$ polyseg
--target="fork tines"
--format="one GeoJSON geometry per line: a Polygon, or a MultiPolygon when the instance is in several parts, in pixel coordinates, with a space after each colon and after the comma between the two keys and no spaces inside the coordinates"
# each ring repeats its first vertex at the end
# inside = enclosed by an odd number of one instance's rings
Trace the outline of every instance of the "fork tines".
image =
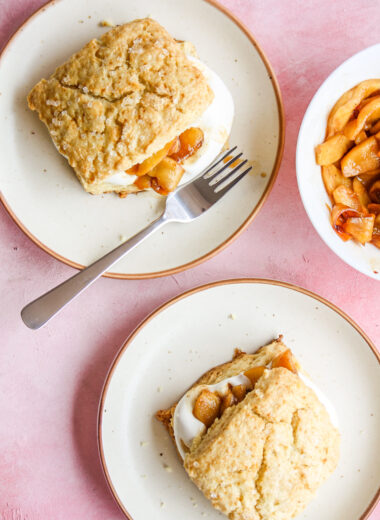
{"type": "Polygon", "coordinates": [[[206,171],[202,178],[211,181],[207,183],[210,188],[213,188],[214,193],[218,193],[224,190],[228,187],[230,189],[240,181],[252,168],[252,166],[250,166],[238,175],[235,174],[249,161],[241,159],[243,154],[242,152],[235,154],[233,153],[237,150],[237,146],[235,146],[219,156],[216,160],[206,171]],[[221,167],[217,168],[219,164],[221,167]]]}

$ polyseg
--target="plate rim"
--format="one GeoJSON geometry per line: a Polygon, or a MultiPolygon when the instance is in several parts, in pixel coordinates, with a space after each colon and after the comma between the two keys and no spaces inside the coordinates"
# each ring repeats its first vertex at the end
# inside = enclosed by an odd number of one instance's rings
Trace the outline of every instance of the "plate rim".
{"type": "MultiPolygon", "coordinates": [[[[102,427],[103,416],[102,411],[107,395],[109,387],[113,374],[116,369],[123,354],[143,328],[152,320],[157,317],[160,313],[181,300],[199,292],[226,285],[247,284],[258,284],[279,286],[299,292],[316,300],[326,305],[332,310],[345,319],[363,338],[380,365],[380,353],[377,349],[374,343],[364,331],[348,314],[333,303],[312,291],[297,285],[278,280],[262,278],[247,278],[233,278],[216,281],[201,285],[188,290],[176,296],[165,302],[154,310],[146,317],[139,324],[125,340],[115,356],[107,373],[99,401],[97,423],[97,442],[100,462],[104,476],[110,491],[114,499],[122,512],[128,520],[134,520],[121,501],[114,487],[108,470],[103,448],[102,427]]],[[[373,511],[380,500],[380,484],[378,489],[367,507],[357,520],[366,520],[373,511]]]]}
{"type": "MultiPolygon", "coordinates": [[[[250,214],[232,234],[215,248],[196,259],[176,267],[155,272],[131,274],[127,273],[120,273],[106,272],[101,276],[117,279],[150,279],[173,275],[194,267],[215,256],[235,240],[245,230],[258,214],[269,195],[273,187],[279,171],[283,156],[285,140],[285,113],[281,90],[274,70],[264,51],[247,26],[228,9],[216,0],[203,0],[229,18],[246,36],[258,53],[266,69],[275,93],[279,122],[279,134],[275,160],[268,183],[258,202],[250,214]]],[[[0,200],[8,214],[22,232],[41,249],[57,260],[73,268],[81,270],[86,267],[63,256],[51,249],[34,236],[15,214],[6,200],[2,192],[0,190],[0,200]]],[[[0,68],[1,66],[1,59],[10,45],[28,23],[48,8],[63,0],[49,0],[30,15],[13,33],[0,51],[0,68]]]]}
{"type": "Polygon", "coordinates": [[[298,190],[303,204],[304,209],[314,229],[327,247],[347,265],[353,269],[375,280],[379,281],[379,277],[370,269],[366,270],[363,268],[352,264],[350,260],[342,253],[338,251],[338,248],[329,244],[325,235],[319,230],[315,224],[310,211],[306,203],[306,198],[303,190],[301,187],[301,166],[300,138],[306,124],[306,120],[310,115],[310,109],[320,91],[327,82],[341,69],[351,60],[361,54],[375,47],[380,47],[380,43],[376,43],[358,51],[347,58],[342,62],[333,70],[327,76],[318,87],[310,101],[304,113],[298,132],[296,148],[296,173],[298,190]]]}

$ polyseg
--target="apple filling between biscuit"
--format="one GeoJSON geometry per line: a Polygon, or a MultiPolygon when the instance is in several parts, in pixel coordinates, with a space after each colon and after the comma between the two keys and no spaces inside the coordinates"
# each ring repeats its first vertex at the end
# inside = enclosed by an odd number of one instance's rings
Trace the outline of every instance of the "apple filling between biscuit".
{"type": "MultiPolygon", "coordinates": [[[[161,194],[166,195],[175,189],[183,175],[185,170],[182,165],[183,161],[193,156],[198,149],[202,146],[204,139],[204,133],[200,128],[192,127],[183,132],[180,136],[171,141],[163,148],[145,160],[140,164],[135,165],[126,172],[129,175],[137,176],[133,183],[141,190],[145,190],[150,188],[161,194]]],[[[119,194],[123,197],[127,194],[119,194]]]]}
{"type": "Polygon", "coordinates": [[[177,405],[174,416],[174,434],[177,448],[182,458],[186,455],[196,437],[206,432],[216,419],[221,417],[226,409],[241,402],[245,397],[247,393],[253,390],[257,382],[266,370],[282,367],[298,375],[303,381],[308,386],[313,390],[329,414],[333,424],[337,426],[337,415],[331,404],[321,391],[306,377],[298,372],[296,362],[290,350],[287,349],[272,360],[269,366],[255,366],[240,374],[223,380],[213,385],[204,385],[192,389],[184,395],[177,405]]]}
{"type": "MultiPolygon", "coordinates": [[[[242,373],[249,380],[248,384],[240,384],[234,385],[229,382],[222,392],[213,392],[206,388],[201,391],[195,402],[192,414],[208,428],[218,416],[219,418],[227,408],[238,403],[243,400],[247,392],[252,390],[258,380],[269,367],[263,366],[255,366],[242,373]]],[[[290,350],[288,349],[275,358],[272,362],[271,367],[274,368],[283,367],[297,374],[297,369],[290,350]]]]}

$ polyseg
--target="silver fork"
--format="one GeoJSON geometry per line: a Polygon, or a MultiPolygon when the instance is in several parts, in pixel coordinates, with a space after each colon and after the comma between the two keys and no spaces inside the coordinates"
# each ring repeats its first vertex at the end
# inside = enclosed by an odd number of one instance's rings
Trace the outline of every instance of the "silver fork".
{"type": "Polygon", "coordinates": [[[24,307],[21,312],[22,321],[31,329],[38,329],[48,321],[72,300],[82,292],[121,258],[144,240],[157,229],[169,222],[190,222],[206,211],[217,202],[251,170],[251,166],[241,171],[248,161],[240,159],[243,153],[236,153],[236,146],[220,154],[209,167],[202,172],[197,178],[182,186],[167,196],[165,210],[161,216],[135,235],[92,264],[59,285],[24,307]]]}

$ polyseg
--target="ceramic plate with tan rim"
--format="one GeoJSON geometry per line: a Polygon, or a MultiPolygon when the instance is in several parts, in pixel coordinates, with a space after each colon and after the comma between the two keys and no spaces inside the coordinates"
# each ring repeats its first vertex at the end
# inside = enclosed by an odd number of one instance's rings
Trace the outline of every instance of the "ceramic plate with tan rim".
{"type": "Polygon", "coordinates": [[[267,59],[251,34],[229,13],[212,1],[162,0],[116,0],[106,3],[102,0],[59,0],[49,3],[28,20],[7,45],[0,60],[0,140],[2,201],[12,217],[34,242],[55,257],[74,267],[88,265],[154,220],[162,212],[163,200],[160,196],[147,192],[121,199],[114,195],[92,196],[84,192],[67,162],[55,149],[44,126],[27,107],[26,98],[28,92],[40,78],[49,76],[57,66],[91,39],[109,30],[98,25],[105,18],[117,24],[148,16],[157,20],[176,38],[193,42],[201,59],[221,76],[234,98],[235,114],[229,143],[237,143],[253,166],[252,172],[214,208],[191,224],[169,224],[117,263],[107,275],[122,278],[152,277],[179,271],[196,264],[218,252],[238,235],[256,215],[268,194],[278,169],[283,148],[284,126],[282,103],[277,83],[267,59]]]}
{"type": "Polygon", "coordinates": [[[357,520],[366,518],[376,503],[380,481],[380,439],[380,374],[379,357],[373,344],[350,318],[332,304],[312,293],[284,283],[265,280],[243,279],[216,283],[192,290],[170,301],[147,318],[124,344],[112,366],[105,384],[99,410],[99,446],[103,467],[112,492],[127,517],[134,520],[150,518],[170,520],[179,518],[216,520],[220,516],[187,477],[168,433],[153,415],[158,409],[167,407],[184,394],[188,387],[210,368],[230,359],[236,347],[247,352],[252,352],[281,334],[312,379],[324,392],[337,410],[340,430],[342,434],[341,458],[337,470],[319,490],[316,497],[298,518],[306,520],[335,519],[357,520]]]}

